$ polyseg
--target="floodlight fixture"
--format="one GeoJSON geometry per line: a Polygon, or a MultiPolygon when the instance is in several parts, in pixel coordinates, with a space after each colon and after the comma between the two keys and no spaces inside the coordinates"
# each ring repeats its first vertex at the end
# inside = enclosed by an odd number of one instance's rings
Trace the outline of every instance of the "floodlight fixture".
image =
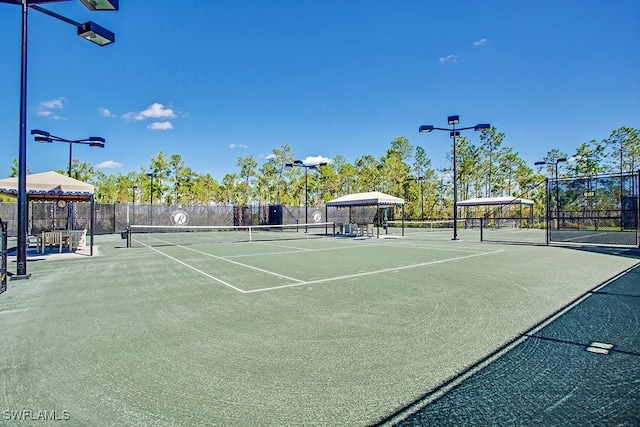
{"type": "Polygon", "coordinates": [[[36,139],[37,138],[39,137],[44,138],[49,138],[50,134],[49,132],[41,130],[35,129],[33,130],[31,130],[31,135],[34,135],[36,139]]]}
{"type": "Polygon", "coordinates": [[[474,131],[488,130],[492,127],[491,126],[490,124],[476,124],[478,125],[474,126],[474,131]]]}
{"type": "Polygon", "coordinates": [[[119,0],[80,0],[89,10],[94,11],[119,11],[119,0]]]}
{"type": "Polygon", "coordinates": [[[448,116],[448,124],[451,125],[459,124],[459,116],[457,115],[453,116],[448,116]]]}
{"type": "Polygon", "coordinates": [[[31,130],[31,135],[34,135],[34,141],[41,143],[61,142],[69,144],[69,152],[68,175],[71,178],[72,166],[72,150],[73,144],[81,144],[88,145],[92,147],[101,148],[105,148],[105,138],[94,136],[84,139],[71,140],[50,134],[50,132],[37,129],[31,130]]]}
{"type": "Polygon", "coordinates": [[[100,137],[90,137],[88,141],[88,145],[91,147],[104,148],[105,146],[105,139],[100,137]]]}
{"type": "Polygon", "coordinates": [[[79,36],[87,40],[100,46],[105,46],[115,42],[115,34],[112,32],[91,21],[85,23],[78,27],[78,36],[79,36]]]}
{"type": "Polygon", "coordinates": [[[421,125],[419,128],[419,132],[422,133],[428,133],[433,131],[434,130],[434,126],[432,125],[421,125]]]}

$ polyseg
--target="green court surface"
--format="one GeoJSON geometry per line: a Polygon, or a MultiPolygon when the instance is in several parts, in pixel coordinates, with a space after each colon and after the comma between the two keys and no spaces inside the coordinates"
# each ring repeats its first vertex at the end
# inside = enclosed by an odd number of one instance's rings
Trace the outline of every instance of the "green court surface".
{"type": "MultiPolygon", "coordinates": [[[[146,240],[129,249],[119,235],[96,236],[95,256],[46,254],[29,258],[30,280],[10,281],[8,291],[0,297],[0,425],[21,416],[32,419],[43,411],[67,418],[61,425],[167,426],[228,425],[370,425],[380,423],[422,423],[419,412],[430,406],[424,397],[438,391],[434,404],[442,404],[445,395],[459,393],[457,384],[477,378],[492,354],[504,363],[518,363],[498,353],[527,334],[541,333],[544,322],[608,280],[638,263],[637,251],[530,246],[480,242],[476,231],[460,230],[461,241],[451,241],[451,231],[416,233],[394,238],[324,238],[183,245],[156,245],[146,240]]],[[[509,424],[526,425],[532,414],[525,413],[509,424]]],[[[607,336],[587,336],[580,339],[607,342],[607,336]]],[[[603,323],[607,318],[583,318],[583,322],[603,323]]],[[[501,398],[519,400],[521,396],[504,392],[501,398]]],[[[471,403],[482,405],[477,393],[471,403]]],[[[532,404],[530,412],[544,411],[532,404]]]]}

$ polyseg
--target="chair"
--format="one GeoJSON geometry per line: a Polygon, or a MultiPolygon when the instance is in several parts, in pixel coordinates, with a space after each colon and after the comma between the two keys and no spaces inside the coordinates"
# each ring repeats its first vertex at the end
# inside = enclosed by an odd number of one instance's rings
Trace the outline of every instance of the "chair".
{"type": "Polygon", "coordinates": [[[372,223],[370,223],[366,225],[366,235],[369,237],[373,237],[374,235],[374,224],[372,223]]]}
{"type": "Polygon", "coordinates": [[[70,238],[69,245],[70,250],[73,251],[79,249],[84,249],[86,245],[86,240],[87,230],[86,229],[82,230],[71,230],[69,233],[70,238]]]}
{"type": "Polygon", "coordinates": [[[52,247],[57,245],[60,253],[62,252],[63,240],[62,231],[43,231],[41,241],[41,253],[44,253],[46,246],[52,247]]]}

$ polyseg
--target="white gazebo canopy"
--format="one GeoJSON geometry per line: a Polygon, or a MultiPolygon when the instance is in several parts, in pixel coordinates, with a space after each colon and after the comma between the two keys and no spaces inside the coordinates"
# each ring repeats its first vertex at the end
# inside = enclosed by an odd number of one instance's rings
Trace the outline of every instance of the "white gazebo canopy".
{"type": "MultiPolygon", "coordinates": [[[[28,200],[54,200],[62,198],[70,200],[78,200],[87,201],[91,200],[94,193],[94,186],[89,184],[58,173],[53,171],[26,175],[26,192],[28,200]]],[[[18,195],[18,177],[13,177],[0,180],[0,193],[18,195]]]]}
{"type": "Polygon", "coordinates": [[[374,192],[356,193],[342,196],[333,200],[326,202],[326,206],[370,206],[374,205],[385,206],[393,206],[397,205],[400,206],[404,205],[404,200],[381,192],[373,191],[374,192]]]}
{"type": "MultiPolygon", "coordinates": [[[[26,175],[26,191],[27,201],[37,201],[58,200],[91,202],[90,235],[90,254],[93,255],[94,220],[95,216],[94,186],[92,185],[53,171],[48,172],[30,174],[26,175]]],[[[18,177],[13,177],[0,180],[0,193],[18,196],[18,177]]],[[[73,211],[69,210],[70,218],[73,211]]]]}
{"type": "MultiPolygon", "coordinates": [[[[345,195],[325,203],[325,207],[344,207],[367,206],[375,206],[378,208],[381,206],[402,206],[404,212],[404,200],[400,198],[376,191],[371,192],[357,193],[345,195]]],[[[378,221],[377,230],[377,237],[380,238],[380,221],[378,221]]],[[[402,229],[402,233],[404,236],[404,213],[403,211],[402,229]]]]}

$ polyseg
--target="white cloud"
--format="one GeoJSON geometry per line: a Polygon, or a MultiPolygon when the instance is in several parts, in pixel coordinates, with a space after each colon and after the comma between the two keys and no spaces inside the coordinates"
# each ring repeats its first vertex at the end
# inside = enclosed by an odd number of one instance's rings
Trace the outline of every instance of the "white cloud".
{"type": "Polygon", "coordinates": [[[440,63],[456,63],[458,58],[459,58],[459,55],[451,54],[445,57],[441,57],[439,60],[440,63]]]}
{"type": "Polygon", "coordinates": [[[331,163],[332,159],[319,155],[317,156],[310,156],[304,159],[303,162],[304,164],[309,166],[312,165],[317,165],[321,163],[331,163]]]}
{"type": "Polygon", "coordinates": [[[487,43],[489,39],[483,38],[479,40],[474,42],[473,45],[474,46],[481,46],[487,43]]]}
{"type": "Polygon", "coordinates": [[[177,116],[171,108],[167,108],[163,105],[159,103],[154,103],[146,109],[136,114],[134,118],[137,120],[143,120],[149,118],[153,119],[164,118],[174,118],[177,116]]]}
{"type": "Polygon", "coordinates": [[[53,110],[60,110],[64,108],[67,100],[63,97],[52,100],[40,102],[37,108],[36,112],[37,116],[46,117],[56,120],[64,120],[64,118],[56,114],[55,114],[53,110]]]}
{"type": "Polygon", "coordinates": [[[98,110],[101,116],[104,117],[115,117],[115,116],[109,109],[105,108],[98,108],[98,110]]]}
{"type": "Polygon", "coordinates": [[[100,169],[114,169],[122,167],[122,164],[118,162],[111,160],[107,161],[105,161],[95,165],[95,168],[100,169]]]}
{"type": "Polygon", "coordinates": [[[231,149],[242,148],[248,148],[248,146],[244,144],[235,144],[233,143],[229,145],[230,150],[231,149]]]}
{"type": "Polygon", "coordinates": [[[165,122],[155,122],[148,125],[147,128],[153,130],[168,130],[173,129],[173,127],[172,123],[168,121],[163,121],[165,122]]]}
{"type": "Polygon", "coordinates": [[[66,99],[62,97],[59,98],[54,100],[46,101],[44,101],[39,104],[40,108],[52,110],[51,109],[63,109],[66,102],[66,99]]]}

